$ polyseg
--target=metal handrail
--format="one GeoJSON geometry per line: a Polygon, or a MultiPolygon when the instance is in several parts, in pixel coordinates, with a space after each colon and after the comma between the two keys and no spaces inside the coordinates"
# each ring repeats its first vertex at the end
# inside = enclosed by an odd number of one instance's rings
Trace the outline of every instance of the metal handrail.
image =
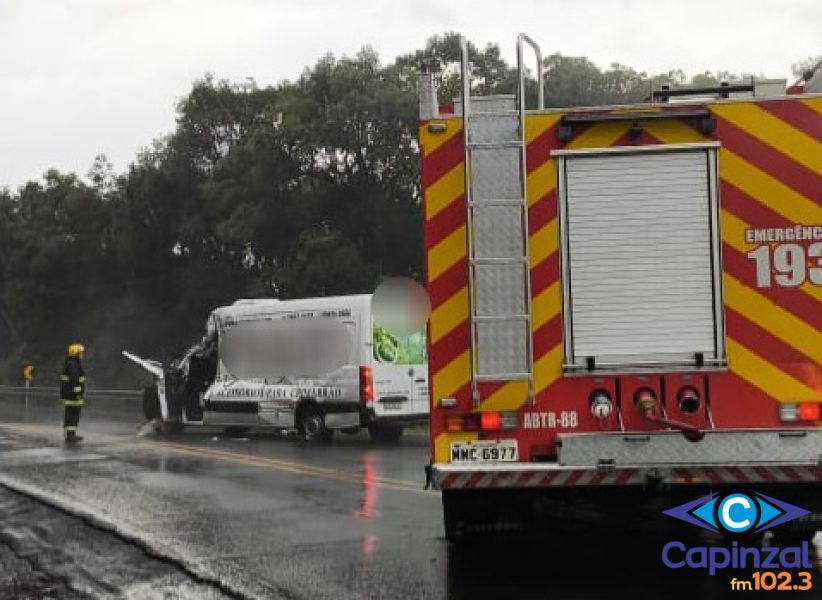
{"type": "MultiPolygon", "coordinates": [[[[524,33],[520,33],[517,39],[517,62],[519,81],[519,113],[521,141],[520,176],[521,191],[524,205],[522,210],[523,252],[527,262],[530,256],[529,239],[529,225],[527,201],[527,165],[525,99],[525,71],[523,61],[523,46],[526,42],[535,52],[537,65],[536,76],[538,91],[537,110],[544,110],[544,90],[542,56],[540,46],[524,33]]],[[[533,406],[536,399],[534,380],[534,364],[532,320],[533,314],[530,274],[526,261],[526,274],[524,284],[524,295],[527,315],[526,324],[527,328],[526,339],[527,364],[530,375],[527,379],[528,387],[528,404],[533,406]]]]}
{"type": "Polygon", "coordinates": [[[463,133],[464,155],[464,188],[466,231],[466,246],[468,277],[468,291],[467,298],[470,336],[469,359],[471,367],[470,372],[470,379],[472,406],[477,407],[479,403],[479,390],[476,376],[478,356],[476,351],[477,337],[476,329],[473,320],[473,313],[476,302],[472,271],[473,247],[473,234],[471,225],[471,209],[473,198],[471,192],[471,158],[469,148],[469,124],[468,117],[470,108],[471,78],[468,51],[468,44],[466,36],[460,36],[461,56],[462,100],[463,133]]]}
{"type": "Polygon", "coordinates": [[[460,36],[461,58],[462,101],[462,106],[463,118],[467,115],[469,107],[470,97],[470,85],[471,81],[469,60],[468,53],[468,42],[466,36],[460,36]]]}
{"type": "Polygon", "coordinates": [[[520,101],[520,110],[523,114],[525,110],[525,71],[523,63],[523,44],[526,43],[534,50],[537,61],[537,65],[536,76],[538,88],[538,110],[544,110],[544,83],[543,74],[542,55],[540,47],[530,37],[523,33],[520,33],[517,39],[517,65],[519,81],[520,101]]]}

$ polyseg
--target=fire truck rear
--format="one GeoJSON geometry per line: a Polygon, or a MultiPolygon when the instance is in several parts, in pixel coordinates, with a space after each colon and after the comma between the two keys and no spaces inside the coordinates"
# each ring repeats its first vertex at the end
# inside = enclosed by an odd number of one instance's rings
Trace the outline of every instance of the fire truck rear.
{"type": "Polygon", "coordinates": [[[518,42],[519,94],[507,96],[472,97],[467,47],[463,42],[462,93],[452,109],[438,108],[433,77],[420,78],[420,137],[427,280],[433,310],[429,330],[432,482],[442,493],[447,539],[526,526],[539,520],[605,522],[609,514],[641,516],[712,491],[754,489],[806,507],[812,514],[793,523],[802,536],[820,528],[822,491],[822,94],[784,95],[784,82],[754,81],[702,90],[657,90],[647,105],[546,110],[539,67],[536,108],[526,107],[523,51],[540,49],[525,35],[518,42]]]}

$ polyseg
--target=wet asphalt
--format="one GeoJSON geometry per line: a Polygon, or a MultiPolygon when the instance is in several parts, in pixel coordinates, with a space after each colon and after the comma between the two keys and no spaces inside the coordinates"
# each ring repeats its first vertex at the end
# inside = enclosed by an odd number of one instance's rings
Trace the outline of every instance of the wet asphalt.
{"type": "MultiPolygon", "coordinates": [[[[225,593],[239,597],[301,599],[430,598],[454,600],[572,598],[709,598],[751,596],[750,592],[729,592],[729,577],[710,577],[696,572],[667,570],[653,550],[662,546],[659,540],[641,539],[632,531],[606,536],[592,530],[567,539],[525,544],[493,542],[454,548],[443,539],[440,493],[422,490],[429,446],[424,432],[413,432],[396,445],[374,446],[365,435],[337,435],[331,444],[306,445],[290,437],[265,432],[234,439],[217,430],[195,430],[172,436],[136,437],[140,419],[137,409],[99,406],[86,412],[80,426],[86,441],[78,449],[65,449],[60,442],[60,410],[53,401],[37,401],[25,409],[20,397],[0,397],[0,483],[72,514],[172,566],[188,587],[180,597],[204,598],[225,593]]],[[[79,543],[70,527],[55,527],[39,536],[56,547],[79,543]]],[[[94,559],[91,551],[82,567],[90,572],[113,569],[111,559],[94,559]]],[[[142,567],[132,569],[128,586],[151,580],[142,567]]],[[[802,598],[822,597],[822,578],[816,591],[793,593],[802,598]]],[[[158,589],[156,597],[173,597],[158,589]]]]}

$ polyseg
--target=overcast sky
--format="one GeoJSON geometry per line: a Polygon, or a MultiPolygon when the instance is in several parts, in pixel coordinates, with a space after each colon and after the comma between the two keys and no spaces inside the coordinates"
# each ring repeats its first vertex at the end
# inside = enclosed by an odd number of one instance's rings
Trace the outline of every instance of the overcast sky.
{"type": "Polygon", "coordinates": [[[682,68],[690,74],[706,70],[761,73],[771,77],[790,77],[790,65],[797,60],[822,53],[822,0],[415,0],[302,0],[0,0],[0,186],[14,186],[38,177],[49,167],[86,174],[96,154],[105,153],[119,171],[126,169],[138,150],[174,128],[175,102],[189,90],[192,81],[207,72],[236,81],[251,77],[262,85],[293,78],[325,53],[352,54],[367,43],[378,51],[384,62],[423,46],[429,36],[449,30],[461,31],[477,44],[498,43],[507,59],[512,62],[516,34],[524,30],[540,43],[545,54],[585,55],[601,66],[615,61],[653,73],[682,68]]]}

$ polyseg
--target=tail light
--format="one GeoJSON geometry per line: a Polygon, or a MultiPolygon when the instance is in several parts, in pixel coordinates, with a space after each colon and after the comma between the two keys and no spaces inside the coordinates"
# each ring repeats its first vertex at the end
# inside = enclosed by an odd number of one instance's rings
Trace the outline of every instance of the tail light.
{"type": "Polygon", "coordinates": [[[701,404],[701,400],[697,389],[691,386],[684,386],[677,392],[677,400],[680,411],[686,414],[695,414],[700,410],[701,404]]]}
{"type": "Polygon", "coordinates": [[[608,419],[613,412],[613,403],[608,393],[603,390],[595,390],[589,397],[589,402],[591,414],[596,418],[602,420],[608,419]]]}
{"type": "Polygon", "coordinates": [[[515,429],[517,426],[517,412],[502,412],[490,411],[488,412],[470,413],[462,415],[451,416],[446,419],[446,429],[450,432],[477,431],[494,431],[515,429]]]}
{"type": "Polygon", "coordinates": [[[499,430],[501,427],[501,422],[500,413],[496,412],[484,412],[480,414],[480,427],[482,431],[499,430]]]}
{"type": "Polygon", "coordinates": [[[374,396],[373,383],[373,370],[369,367],[360,367],[360,400],[363,405],[368,408],[373,407],[374,396]]]}
{"type": "Polygon", "coordinates": [[[799,420],[804,421],[816,421],[820,419],[820,404],[808,402],[806,403],[800,403],[798,407],[798,412],[799,420]]]}
{"type": "Polygon", "coordinates": [[[822,404],[815,402],[805,402],[801,403],[782,404],[780,407],[780,420],[787,422],[814,422],[822,420],[822,404]]]}
{"type": "Polygon", "coordinates": [[[657,417],[659,412],[657,399],[654,393],[651,389],[643,387],[636,390],[633,398],[637,410],[642,417],[657,417]]]}

